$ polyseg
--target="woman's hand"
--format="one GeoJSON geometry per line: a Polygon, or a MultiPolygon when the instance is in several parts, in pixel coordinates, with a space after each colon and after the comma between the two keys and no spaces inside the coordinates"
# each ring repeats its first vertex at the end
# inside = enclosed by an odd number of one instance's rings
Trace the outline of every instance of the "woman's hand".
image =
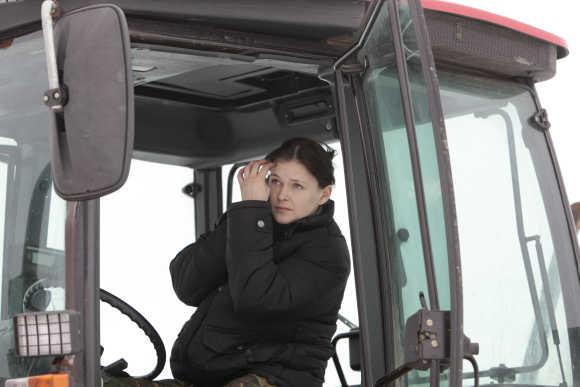
{"type": "Polygon", "coordinates": [[[273,166],[273,163],[266,160],[254,160],[238,172],[237,177],[240,187],[242,200],[259,200],[266,201],[269,199],[270,189],[266,182],[267,174],[273,166]]]}

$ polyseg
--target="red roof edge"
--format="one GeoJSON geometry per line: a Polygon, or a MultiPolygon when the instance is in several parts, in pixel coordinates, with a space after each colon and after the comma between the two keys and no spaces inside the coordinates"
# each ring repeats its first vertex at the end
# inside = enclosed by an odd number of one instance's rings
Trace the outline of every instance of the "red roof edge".
{"type": "Polygon", "coordinates": [[[424,9],[458,15],[491,23],[508,28],[533,37],[537,39],[542,40],[557,46],[558,59],[566,57],[569,52],[567,44],[563,38],[527,24],[505,17],[485,11],[462,5],[445,1],[435,0],[420,0],[424,9]]]}

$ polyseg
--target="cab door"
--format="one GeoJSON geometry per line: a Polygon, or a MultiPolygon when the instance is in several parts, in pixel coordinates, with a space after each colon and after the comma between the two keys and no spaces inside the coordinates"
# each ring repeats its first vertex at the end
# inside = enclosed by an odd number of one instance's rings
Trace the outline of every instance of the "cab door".
{"type": "Polygon", "coordinates": [[[378,3],[357,47],[336,64],[337,91],[341,115],[341,137],[344,149],[349,190],[354,260],[362,338],[363,386],[384,385],[390,379],[401,385],[461,386],[463,347],[461,272],[450,167],[436,73],[421,4],[415,0],[387,0],[378,3]],[[405,328],[408,319],[418,312],[444,311],[448,322],[443,329],[448,335],[426,331],[406,337],[405,328]],[[419,345],[446,355],[409,364],[413,357],[405,353],[419,345]],[[403,376],[392,374],[395,370],[403,376]]]}

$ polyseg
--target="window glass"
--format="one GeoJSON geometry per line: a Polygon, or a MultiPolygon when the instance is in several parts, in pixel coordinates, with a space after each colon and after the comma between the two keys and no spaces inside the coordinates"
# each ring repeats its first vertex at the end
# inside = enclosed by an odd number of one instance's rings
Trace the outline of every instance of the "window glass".
{"type": "MultiPolygon", "coordinates": [[[[4,231],[4,224],[3,220],[5,219],[6,201],[7,182],[8,166],[6,162],[0,162],[0,189],[2,190],[0,193],[0,221],[0,240],[0,259],[0,267],[3,267],[4,253],[4,242],[5,236],[4,231]]],[[[0,276],[0,289],[2,289],[2,282],[3,276],[0,276]]]]}
{"type": "MultiPolygon", "coordinates": [[[[133,160],[128,180],[121,189],[101,199],[100,253],[101,259],[101,287],[126,301],[148,319],[162,337],[168,355],[179,330],[195,309],[180,302],[173,291],[169,269],[170,262],[179,251],[195,240],[194,219],[194,203],[192,198],[182,193],[182,188],[193,180],[193,169],[133,160]]],[[[152,370],[155,364],[155,352],[149,340],[133,322],[106,304],[101,303],[101,342],[104,349],[101,364],[107,365],[120,358],[125,358],[129,364],[127,371],[132,375],[142,375],[152,370]]],[[[171,378],[168,361],[160,378],[171,378]]]]}
{"type": "Polygon", "coordinates": [[[51,190],[49,130],[50,114],[41,97],[48,87],[41,33],[36,33],[3,42],[0,50],[0,261],[0,386],[7,379],[51,372],[51,357],[29,359],[15,357],[12,316],[27,311],[60,310],[64,308],[65,290],[64,278],[65,272],[63,247],[65,216],[63,212],[64,204],[58,196],[50,194],[51,190]],[[49,223],[53,235],[48,235],[49,223]]]}
{"type": "Polygon", "coordinates": [[[46,247],[53,249],[64,250],[65,246],[65,228],[61,226],[65,223],[66,217],[66,201],[56,199],[57,195],[52,184],[49,198],[54,198],[57,200],[50,200],[49,214],[49,220],[47,234],[46,247]]]}
{"type": "MultiPolygon", "coordinates": [[[[529,125],[529,120],[536,110],[528,89],[512,84],[495,82],[487,79],[441,73],[441,87],[452,166],[462,263],[464,298],[464,328],[467,336],[479,344],[480,352],[477,356],[482,384],[499,383],[513,383],[526,386],[572,385],[572,364],[578,365],[579,359],[572,357],[570,335],[578,331],[580,311],[576,296],[579,291],[577,273],[559,191],[543,131],[529,125]]],[[[466,373],[464,385],[473,385],[473,379],[466,373]]]]}
{"type": "MultiPolygon", "coordinates": [[[[430,305],[426,268],[425,243],[429,243],[433,261],[440,310],[450,310],[449,268],[440,174],[428,99],[422,71],[422,55],[417,46],[417,40],[407,1],[399,1],[399,16],[405,53],[417,147],[426,211],[428,234],[422,236],[417,199],[417,189],[412,162],[409,138],[403,114],[400,83],[394,55],[393,38],[389,26],[391,22],[386,2],[368,38],[365,49],[360,52],[360,60],[369,64],[364,76],[363,83],[371,127],[377,142],[378,159],[385,196],[390,277],[390,288],[392,311],[394,362],[396,368],[405,362],[405,324],[408,318],[422,308],[420,294],[425,295],[426,303],[430,305]]],[[[413,371],[405,379],[409,385],[428,384],[428,372],[413,371]]],[[[440,379],[443,386],[447,381],[445,376],[440,379]]]]}

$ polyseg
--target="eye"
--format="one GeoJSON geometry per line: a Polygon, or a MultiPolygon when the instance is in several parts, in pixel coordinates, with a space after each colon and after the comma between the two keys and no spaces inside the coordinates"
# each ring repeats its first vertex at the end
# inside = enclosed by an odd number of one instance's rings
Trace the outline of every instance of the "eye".
{"type": "Polygon", "coordinates": [[[294,186],[296,189],[301,190],[305,188],[301,185],[297,183],[295,183],[294,186]]]}
{"type": "Polygon", "coordinates": [[[270,185],[277,185],[279,184],[279,180],[275,178],[270,177],[269,182],[270,185]]]}

